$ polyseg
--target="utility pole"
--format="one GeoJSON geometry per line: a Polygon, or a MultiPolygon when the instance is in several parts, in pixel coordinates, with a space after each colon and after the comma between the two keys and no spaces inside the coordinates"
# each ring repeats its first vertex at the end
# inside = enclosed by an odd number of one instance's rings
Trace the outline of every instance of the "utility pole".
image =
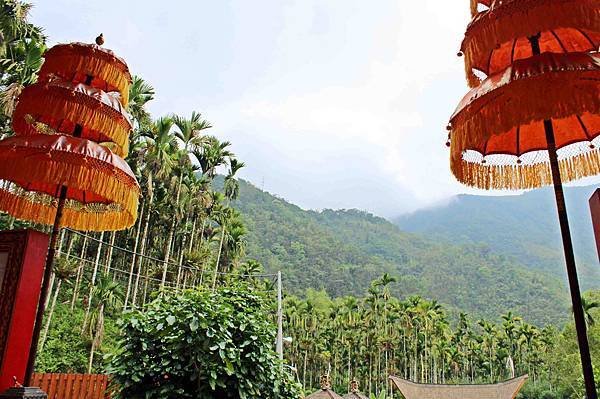
{"type": "Polygon", "coordinates": [[[283,330],[282,326],[283,322],[282,307],[282,278],[281,271],[277,271],[277,302],[278,300],[277,309],[277,328],[278,326],[276,345],[276,351],[279,356],[280,360],[283,360],[283,330]]]}

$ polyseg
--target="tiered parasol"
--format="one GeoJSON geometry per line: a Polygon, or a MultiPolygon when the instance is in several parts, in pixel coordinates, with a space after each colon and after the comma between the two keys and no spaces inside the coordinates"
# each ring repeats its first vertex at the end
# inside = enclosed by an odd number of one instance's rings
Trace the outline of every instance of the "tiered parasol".
{"type": "Polygon", "coordinates": [[[600,55],[596,51],[600,43],[600,0],[495,0],[486,4],[490,9],[477,13],[467,30],[460,54],[464,53],[468,83],[475,87],[461,102],[448,127],[450,131],[448,144],[451,148],[451,169],[456,178],[464,184],[483,189],[529,189],[553,184],[556,200],[587,395],[589,399],[597,399],[579,285],[563,191],[562,182],[600,174],[600,95],[600,55]],[[479,80],[473,69],[477,69],[483,80],[479,80]]]}
{"type": "Polygon", "coordinates": [[[133,172],[121,157],[127,155],[129,133],[132,126],[125,109],[131,77],[124,61],[97,45],[74,43],[55,46],[47,52],[37,83],[23,90],[13,116],[13,129],[16,135],[0,142],[0,209],[20,219],[53,225],[25,380],[29,384],[33,369],[44,311],[43,307],[48,291],[59,230],[64,226],[87,231],[119,230],[132,226],[137,218],[139,187],[133,172]]]}

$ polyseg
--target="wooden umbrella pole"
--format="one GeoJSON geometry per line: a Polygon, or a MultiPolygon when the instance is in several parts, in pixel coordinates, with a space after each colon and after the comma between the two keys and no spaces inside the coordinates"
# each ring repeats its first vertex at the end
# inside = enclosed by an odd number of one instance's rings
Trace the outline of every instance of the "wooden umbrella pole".
{"type": "Polygon", "coordinates": [[[553,125],[551,120],[544,120],[544,125],[550,160],[555,195],[564,251],[567,271],[579,348],[585,384],[587,396],[587,399],[597,399],[597,394],[595,386],[594,377],[587,334],[584,314],[571,236],[566,207],[555,142],[553,125]]]}
{"type": "MultiPolygon", "coordinates": [[[[66,201],[68,186],[61,185],[60,190],[55,217],[49,243],[43,278],[34,327],[30,349],[24,381],[24,386],[30,386],[35,365],[40,334],[41,332],[45,309],[44,306],[49,291],[50,281],[57,249],[57,239],[60,233],[60,228],[64,207],[66,201]]],[[[82,125],[76,124],[73,134],[74,137],[81,137],[82,131],[82,125]]]]}
{"type": "MultiPolygon", "coordinates": [[[[562,182],[558,160],[553,124],[551,120],[544,120],[544,127],[548,149],[551,170],[559,220],[571,297],[583,373],[587,397],[587,399],[597,399],[594,377],[584,315],[573,247],[568,218],[562,182]]],[[[541,53],[539,43],[539,34],[530,38],[533,54],[537,55],[541,53]]]]}

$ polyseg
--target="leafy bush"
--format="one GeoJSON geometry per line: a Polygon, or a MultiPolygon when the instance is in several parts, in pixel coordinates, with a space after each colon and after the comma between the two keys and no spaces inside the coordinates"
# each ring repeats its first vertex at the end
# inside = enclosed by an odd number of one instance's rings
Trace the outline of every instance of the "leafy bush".
{"type": "Polygon", "coordinates": [[[231,286],[219,289],[214,293],[204,290],[191,290],[175,295],[165,295],[148,304],[143,310],[127,313],[121,322],[122,334],[119,351],[112,356],[109,367],[121,396],[125,398],[237,398],[298,399],[300,390],[279,360],[273,349],[276,329],[268,315],[269,308],[266,299],[245,285],[238,283],[231,286]]]}

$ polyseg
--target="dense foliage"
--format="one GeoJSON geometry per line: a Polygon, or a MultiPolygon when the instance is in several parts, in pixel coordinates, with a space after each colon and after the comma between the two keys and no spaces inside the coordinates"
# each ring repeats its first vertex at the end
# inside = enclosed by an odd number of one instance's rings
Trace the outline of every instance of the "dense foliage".
{"type": "MultiPolygon", "coordinates": [[[[288,359],[296,367],[299,379],[308,391],[317,389],[320,374],[329,370],[336,392],[346,392],[351,379],[356,378],[366,393],[391,392],[387,376],[391,374],[415,381],[429,383],[486,383],[503,381],[514,376],[529,374],[529,380],[520,398],[581,398],[583,390],[578,352],[574,327],[570,324],[561,332],[554,327],[538,328],[511,312],[502,315],[499,322],[482,319],[474,319],[463,312],[454,320],[437,301],[416,296],[400,299],[390,294],[395,281],[387,274],[372,283],[366,296],[362,298],[350,296],[332,299],[323,291],[309,290],[304,298],[292,296],[285,299],[286,331],[292,338],[288,351],[288,359]]],[[[594,365],[600,368],[600,324],[595,324],[594,319],[600,317],[600,291],[590,294],[585,300],[594,365]]]]}
{"type": "Polygon", "coordinates": [[[276,328],[269,320],[268,300],[244,284],[232,284],[213,292],[206,290],[191,290],[175,295],[162,296],[148,304],[140,311],[134,311],[125,315],[120,352],[113,358],[109,368],[124,398],[235,398],[296,399],[300,397],[299,387],[294,383],[291,375],[279,360],[273,348],[276,328]]]}
{"type": "MultiPolygon", "coordinates": [[[[262,290],[273,298],[272,281],[262,279],[261,262],[269,272],[283,270],[285,289],[292,294],[285,299],[285,333],[293,338],[286,348],[286,359],[308,392],[316,387],[318,375],[329,371],[339,392],[345,392],[349,377],[360,378],[364,390],[384,396],[389,387],[385,376],[390,372],[422,382],[484,382],[501,380],[526,371],[532,377],[521,398],[579,398],[582,394],[577,347],[572,324],[565,325],[569,312],[561,279],[533,271],[527,256],[522,263],[501,254],[519,246],[513,241],[500,241],[501,246],[473,244],[474,238],[449,246],[432,234],[427,238],[403,232],[387,221],[361,211],[305,211],[235,178],[243,165],[230,150],[230,144],[206,133],[212,126],[197,112],[153,118],[145,108],[155,95],[154,88],[138,76],[133,79],[128,110],[135,121],[128,161],[141,184],[142,194],[138,223],[127,231],[87,235],[65,230],[59,240],[60,258],[53,272],[37,367],[39,371],[66,372],[107,372],[104,356],[116,352],[111,364],[127,397],[294,397],[298,394],[272,352],[274,303],[264,300],[262,290]],[[125,310],[122,336],[116,323],[125,310]],[[249,285],[238,285],[241,278],[249,285]]],[[[26,21],[30,5],[17,0],[0,0],[0,136],[10,135],[10,116],[21,88],[34,82],[46,42],[41,30],[26,21]]],[[[594,293],[585,300],[594,365],[600,369],[599,293],[594,293]]],[[[540,259],[553,257],[548,245],[537,245],[539,240],[525,248],[540,259]]],[[[26,225],[4,215],[0,217],[0,227],[47,227],[26,225]]],[[[517,239],[526,242],[527,229],[515,222],[517,239]]]]}
{"type": "Polygon", "coordinates": [[[453,245],[403,232],[386,220],[358,210],[327,211],[307,211],[260,190],[248,183],[240,180],[240,196],[235,204],[240,210],[248,227],[246,254],[262,262],[267,271],[283,270],[286,288],[299,294],[309,287],[325,289],[330,296],[360,295],[369,288],[369,282],[388,272],[398,280],[391,291],[398,296],[421,295],[434,298],[456,310],[472,313],[476,316],[497,320],[500,314],[513,311],[540,325],[563,323],[568,315],[568,300],[565,287],[560,279],[530,270],[511,259],[494,252],[486,245],[453,245]]]}
{"type": "MultiPolygon", "coordinates": [[[[457,244],[474,243],[486,243],[494,251],[505,254],[533,270],[565,278],[565,266],[553,192],[551,188],[529,191],[519,196],[485,196],[461,195],[446,204],[417,211],[399,218],[395,221],[402,230],[426,234],[442,241],[457,244]]],[[[600,288],[600,272],[589,208],[589,199],[596,187],[565,187],[565,193],[577,262],[581,283],[584,289],[600,288]]]]}

